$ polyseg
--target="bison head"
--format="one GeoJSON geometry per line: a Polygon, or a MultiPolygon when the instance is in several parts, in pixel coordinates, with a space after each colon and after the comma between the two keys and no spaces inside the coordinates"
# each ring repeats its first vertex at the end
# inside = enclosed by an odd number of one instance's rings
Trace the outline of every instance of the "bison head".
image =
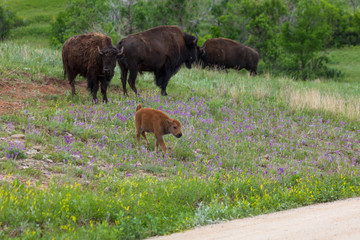
{"type": "Polygon", "coordinates": [[[203,64],[205,62],[206,58],[206,52],[204,47],[201,47],[197,46],[197,63],[199,64],[203,64]]]}
{"type": "Polygon", "coordinates": [[[179,121],[175,119],[167,119],[166,121],[168,124],[169,129],[168,127],[170,133],[174,135],[175,137],[180,138],[182,135],[181,129],[181,125],[179,121]]]}
{"type": "Polygon", "coordinates": [[[111,80],[114,74],[114,69],[116,66],[116,61],[118,57],[122,56],[123,51],[123,47],[120,51],[116,48],[111,46],[110,47],[106,47],[100,50],[99,46],[98,48],[98,52],[101,59],[102,65],[102,72],[106,78],[111,80]]]}
{"type": "Polygon", "coordinates": [[[187,56],[185,60],[185,64],[187,68],[191,69],[191,65],[197,60],[197,54],[198,56],[197,50],[197,46],[198,36],[195,37],[191,35],[184,33],[184,37],[187,49],[187,56]]]}

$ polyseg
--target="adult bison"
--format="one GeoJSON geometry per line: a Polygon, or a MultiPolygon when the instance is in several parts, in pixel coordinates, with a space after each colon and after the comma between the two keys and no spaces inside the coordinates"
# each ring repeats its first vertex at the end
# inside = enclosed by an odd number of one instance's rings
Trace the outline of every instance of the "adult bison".
{"type": "Polygon", "coordinates": [[[88,89],[92,92],[93,97],[93,101],[97,101],[97,92],[99,88],[99,82],[100,84],[104,102],[108,101],[106,93],[109,84],[114,74],[114,69],[116,66],[116,60],[117,56],[121,56],[121,49],[120,51],[112,44],[112,40],[106,35],[99,33],[91,33],[89,34],[79,35],[73,36],[66,40],[62,49],[62,55],[64,71],[64,78],[67,74],[72,91],[72,94],[75,95],[75,84],[74,80],[78,74],[87,78],[88,89]]]}
{"type": "Polygon", "coordinates": [[[127,76],[129,72],[128,82],[133,91],[137,94],[137,90],[135,86],[135,82],[138,72],[142,73],[144,71],[154,72],[156,85],[161,88],[161,95],[167,95],[166,88],[170,79],[179,69],[182,64],[185,63],[187,68],[191,68],[191,64],[197,59],[197,42],[198,38],[183,32],[178,26],[160,26],[148,30],[127,36],[116,44],[117,49],[124,49],[124,56],[117,60],[121,69],[121,79],[123,87],[124,95],[127,95],[126,84],[127,76]]]}
{"type": "Polygon", "coordinates": [[[202,47],[198,49],[198,59],[204,68],[207,66],[212,67],[210,68],[217,67],[226,69],[228,68],[232,68],[240,70],[244,68],[250,71],[251,75],[257,75],[257,66],[259,59],[259,55],[257,51],[249,47],[243,45],[235,41],[229,39],[223,38],[214,38],[206,41],[202,47]]]}

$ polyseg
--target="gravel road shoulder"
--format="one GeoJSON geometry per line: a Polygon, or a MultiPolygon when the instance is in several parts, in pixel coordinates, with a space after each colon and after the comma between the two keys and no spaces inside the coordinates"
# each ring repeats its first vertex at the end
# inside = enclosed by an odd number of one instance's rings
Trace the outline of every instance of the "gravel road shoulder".
{"type": "Polygon", "coordinates": [[[353,240],[360,240],[360,197],[350,199],[298,208],[249,218],[240,219],[222,223],[200,227],[184,232],[161,237],[155,237],[150,239],[157,240],[211,240],[224,239],[228,240],[243,239],[259,240],[268,239],[280,240],[287,239],[296,240],[313,239],[336,240],[340,239],[353,240]]]}

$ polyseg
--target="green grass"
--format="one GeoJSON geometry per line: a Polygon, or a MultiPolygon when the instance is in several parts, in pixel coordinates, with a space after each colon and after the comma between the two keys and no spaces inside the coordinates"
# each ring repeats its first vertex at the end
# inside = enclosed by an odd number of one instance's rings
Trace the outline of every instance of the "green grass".
{"type": "MultiPolygon", "coordinates": [[[[2,136],[6,137],[16,132],[25,132],[26,140],[21,149],[25,154],[33,145],[40,145],[42,150],[32,157],[38,162],[42,161],[53,175],[51,181],[35,166],[23,170],[17,167],[22,159],[10,159],[5,153],[13,152],[14,147],[5,142],[0,147],[0,168],[3,179],[0,183],[0,238],[36,239],[42,237],[46,239],[138,239],[180,231],[193,227],[225,220],[261,214],[317,203],[352,197],[360,196],[359,109],[360,92],[358,79],[350,74],[350,79],[345,82],[322,80],[310,82],[297,82],[285,77],[279,78],[267,75],[253,77],[234,71],[220,72],[197,69],[181,69],[171,80],[168,87],[169,97],[161,97],[151,74],[140,75],[136,81],[141,97],[136,97],[131,91],[129,97],[123,97],[122,92],[114,90],[121,85],[118,67],[108,92],[109,104],[92,104],[90,94],[82,94],[72,97],[69,92],[46,97],[41,107],[35,99],[30,99],[26,107],[18,113],[0,116],[0,129],[11,129],[2,136]],[[169,156],[154,153],[154,136],[149,134],[150,147],[138,146],[135,137],[134,112],[138,101],[145,107],[161,108],[182,123],[183,137],[179,139],[172,136],[165,136],[165,141],[169,149],[169,156]]],[[[0,70],[2,77],[9,79],[20,78],[24,81],[41,81],[44,76],[63,79],[60,51],[12,41],[0,42],[0,70]]],[[[341,51],[335,50],[331,55],[339,60],[341,51]]]]}
{"type": "Polygon", "coordinates": [[[47,22],[52,20],[58,13],[64,9],[68,0],[34,0],[30,1],[26,0],[5,0],[4,2],[7,7],[11,10],[17,13],[17,15],[27,21],[34,22],[47,22]]]}
{"type": "Polygon", "coordinates": [[[47,1],[43,0],[36,0],[32,1],[24,0],[5,0],[4,3],[7,8],[16,13],[17,16],[24,21],[24,26],[19,27],[12,30],[9,38],[18,43],[22,44],[27,43],[33,45],[31,46],[40,47],[49,46],[50,38],[50,24],[54,21],[56,16],[60,11],[64,11],[68,0],[51,0],[47,1]]]}
{"type": "Polygon", "coordinates": [[[348,47],[340,49],[336,49],[332,50],[329,52],[329,56],[331,60],[330,65],[331,66],[345,73],[345,80],[349,81],[350,82],[354,81],[356,82],[360,82],[360,70],[359,66],[360,58],[359,52],[360,50],[360,46],[355,46],[353,47],[348,47]]]}

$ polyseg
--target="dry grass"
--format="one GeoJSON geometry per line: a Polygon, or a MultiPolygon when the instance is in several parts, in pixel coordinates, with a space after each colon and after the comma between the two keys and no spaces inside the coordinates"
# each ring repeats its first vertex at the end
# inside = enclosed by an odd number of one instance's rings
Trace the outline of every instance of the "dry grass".
{"type": "Polygon", "coordinates": [[[341,114],[346,116],[352,119],[360,119],[360,99],[344,99],[344,97],[337,95],[325,94],[316,89],[302,90],[286,89],[288,90],[282,91],[281,95],[289,104],[291,108],[299,110],[306,109],[323,110],[331,112],[337,114],[341,114]]]}

